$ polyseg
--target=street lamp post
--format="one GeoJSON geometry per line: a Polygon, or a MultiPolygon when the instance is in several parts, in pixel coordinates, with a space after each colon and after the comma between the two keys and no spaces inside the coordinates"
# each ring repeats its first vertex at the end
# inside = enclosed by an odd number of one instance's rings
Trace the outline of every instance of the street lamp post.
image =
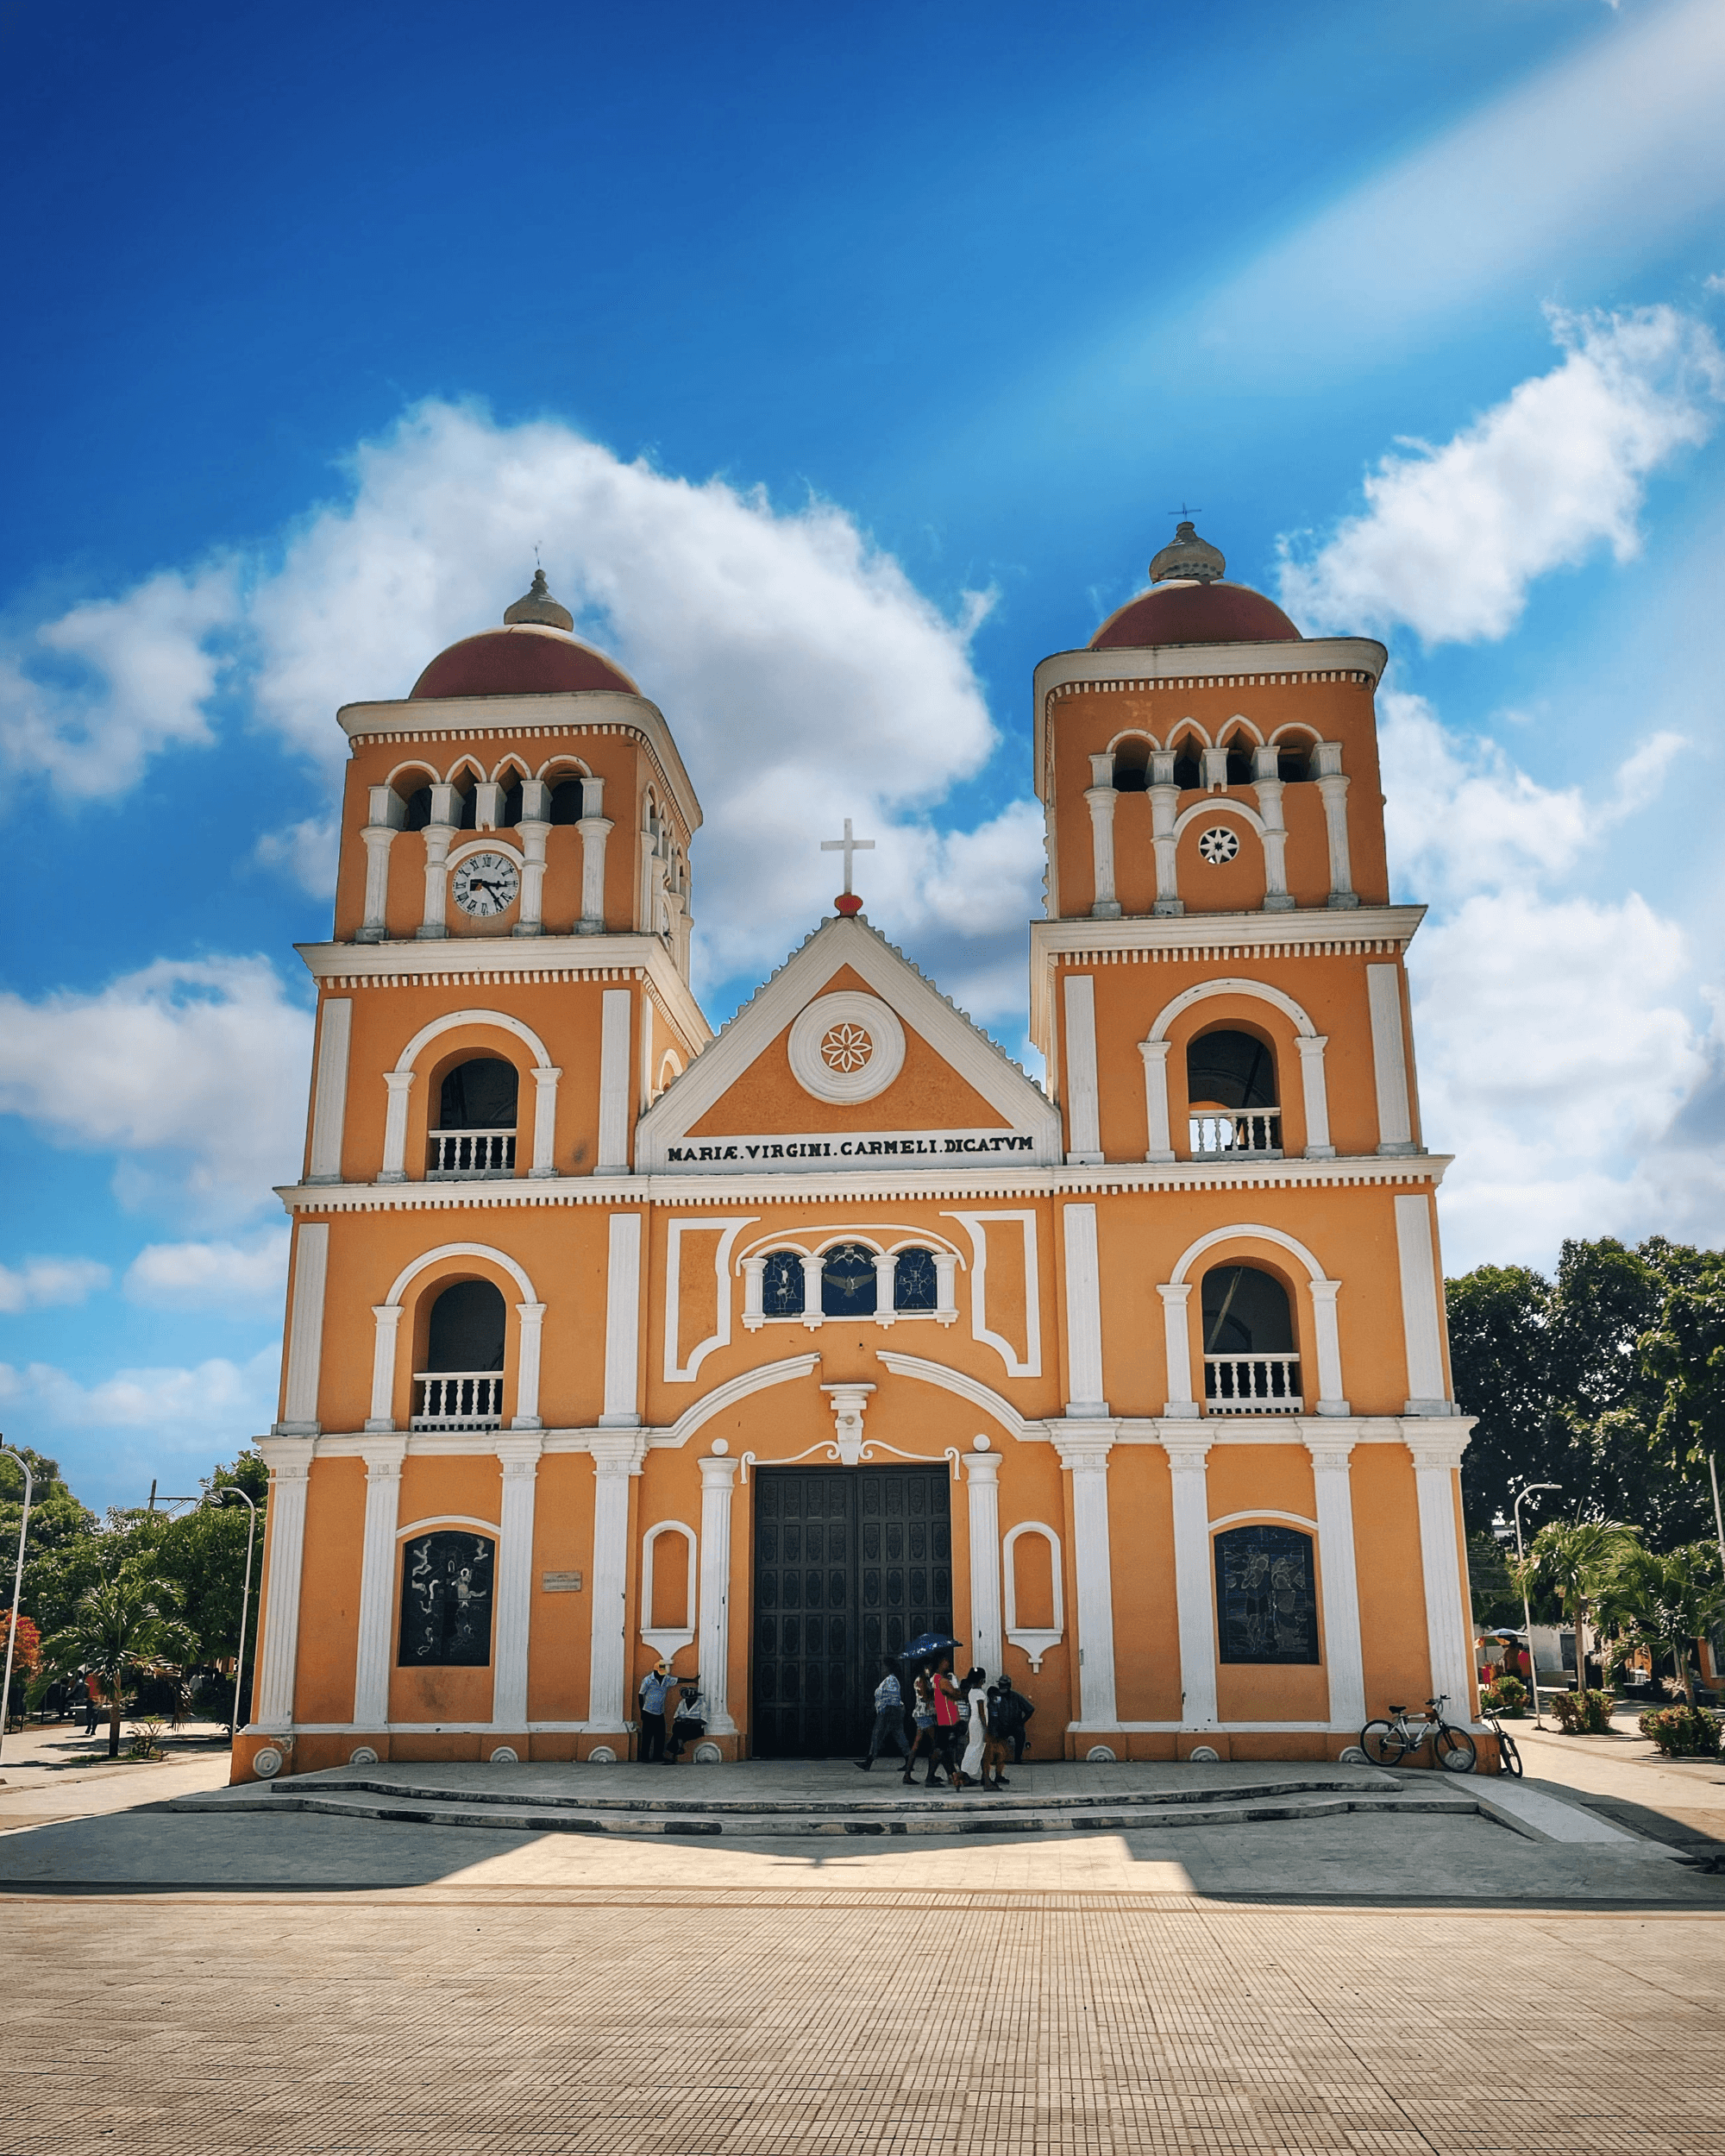
{"type": "MultiPolygon", "coordinates": [[[[1536,1727],[1542,1728],[1538,1688],[1536,1656],[1532,1638],[1530,1603],[1524,1576],[1522,1583],[1522,1596],[1524,1606],[1524,1631],[1527,1644],[1530,1688],[1532,1691],[1536,1727]]],[[[1528,1494],[1560,1489],[1560,1486],[1553,1484],[1526,1486],[1517,1493],[1512,1507],[1518,1556],[1518,1567],[1525,1565],[1521,1517],[1521,1504],[1528,1494]]],[[[1578,1631],[1578,1669],[1580,1666],[1580,1644],[1578,1631]]]]}
{"type": "Polygon", "coordinates": [[[3,1743],[9,1711],[10,1683],[20,1620],[22,1575],[33,1492],[33,1476],[29,1466],[19,1452],[1,1443],[0,1453],[15,1460],[23,1473],[25,1484],[5,1657],[3,1680],[0,1680],[0,1758],[3,1758],[3,1743]]]}
{"type": "Polygon", "coordinates": [[[235,1699],[230,1727],[230,1747],[237,1738],[248,1620],[252,1560],[257,1519],[257,1507],[245,1490],[235,1484],[220,1487],[206,1502],[219,1505],[229,1494],[237,1496],[248,1505],[249,1518],[247,1552],[242,1591],[242,1609],[236,1660],[235,1699]]]}

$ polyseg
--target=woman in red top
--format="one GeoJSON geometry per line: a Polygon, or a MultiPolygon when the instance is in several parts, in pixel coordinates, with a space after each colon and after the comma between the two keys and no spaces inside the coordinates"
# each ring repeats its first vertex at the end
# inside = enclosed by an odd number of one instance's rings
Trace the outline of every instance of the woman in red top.
{"type": "Polygon", "coordinates": [[[960,1787],[957,1763],[957,1754],[968,1712],[964,1698],[952,1675],[950,1656],[943,1657],[933,1678],[937,1724],[935,1736],[935,1757],[930,1767],[931,1780],[937,1768],[944,1768],[950,1786],[960,1787]]]}

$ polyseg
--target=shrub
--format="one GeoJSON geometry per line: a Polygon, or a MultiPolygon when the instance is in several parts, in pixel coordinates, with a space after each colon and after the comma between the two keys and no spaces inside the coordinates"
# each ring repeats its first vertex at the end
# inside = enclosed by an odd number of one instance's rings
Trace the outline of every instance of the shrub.
{"type": "Polygon", "coordinates": [[[1603,1690],[1590,1689],[1555,1694],[1547,1702],[1565,1734],[1609,1734],[1609,1715],[1613,1695],[1603,1690]]]}
{"type": "Polygon", "coordinates": [[[1528,1695],[1527,1688],[1520,1679],[1511,1675],[1505,1675],[1494,1681],[1483,1694],[1483,1705],[1486,1712],[1505,1719],[1525,1719],[1528,1695]]]}
{"type": "Polygon", "coordinates": [[[147,1717],[135,1723],[130,1732],[131,1741],[129,1756],[135,1762],[161,1761],[166,1756],[160,1742],[166,1732],[166,1724],[159,1719],[147,1717]]]}
{"type": "Polygon", "coordinates": [[[1683,1705],[1650,1710],[1640,1718],[1639,1728],[1665,1756],[1719,1757],[1722,1748],[1722,1725],[1717,1718],[1704,1710],[1683,1705]]]}

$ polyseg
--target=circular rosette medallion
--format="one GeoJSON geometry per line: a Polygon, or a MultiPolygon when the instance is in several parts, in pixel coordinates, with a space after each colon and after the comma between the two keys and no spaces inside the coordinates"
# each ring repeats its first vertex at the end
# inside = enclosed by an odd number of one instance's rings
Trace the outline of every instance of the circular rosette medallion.
{"type": "Polygon", "coordinates": [[[1205,830],[1198,839],[1198,850],[1204,861],[1212,865],[1220,865],[1233,860],[1240,852],[1240,843],[1238,834],[1228,827],[1216,826],[1205,830]]]}
{"type": "Polygon", "coordinates": [[[819,1100],[837,1104],[860,1103],[874,1098],[889,1086],[902,1067],[905,1052],[905,1032],[895,1013],[881,999],[857,991],[839,991],[820,997],[805,1009],[791,1027],[788,1050],[793,1073],[805,1091],[819,1100]]]}

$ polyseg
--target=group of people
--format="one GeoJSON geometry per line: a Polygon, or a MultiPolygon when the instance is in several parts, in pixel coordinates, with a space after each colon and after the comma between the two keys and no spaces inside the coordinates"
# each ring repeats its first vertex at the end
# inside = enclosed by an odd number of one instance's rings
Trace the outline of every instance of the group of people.
{"type": "Polygon", "coordinates": [[[1002,1771],[1009,1752],[1016,1767],[1028,1744],[1027,1725],[1035,1707],[1003,1672],[990,1684],[986,1670],[974,1666],[959,1679],[954,1676],[950,1656],[933,1664],[919,1665],[912,1676],[912,1695],[906,1702],[896,1663],[888,1659],[874,1694],[875,1719],[866,1757],[854,1763],[866,1772],[890,1745],[903,1759],[902,1781],[913,1786],[918,1759],[926,1760],[924,1788],[939,1788],[941,1775],[954,1792],[973,1786],[989,1792],[1008,1788],[1002,1771]],[[906,1738],[906,1713],[913,1733],[906,1738]]]}
{"type": "Polygon", "coordinates": [[[668,1660],[660,1659],[643,1680],[639,1690],[641,1740],[637,1758],[643,1763],[677,1763],[684,1750],[705,1736],[709,1710],[698,1678],[677,1680],[668,1660]]]}

